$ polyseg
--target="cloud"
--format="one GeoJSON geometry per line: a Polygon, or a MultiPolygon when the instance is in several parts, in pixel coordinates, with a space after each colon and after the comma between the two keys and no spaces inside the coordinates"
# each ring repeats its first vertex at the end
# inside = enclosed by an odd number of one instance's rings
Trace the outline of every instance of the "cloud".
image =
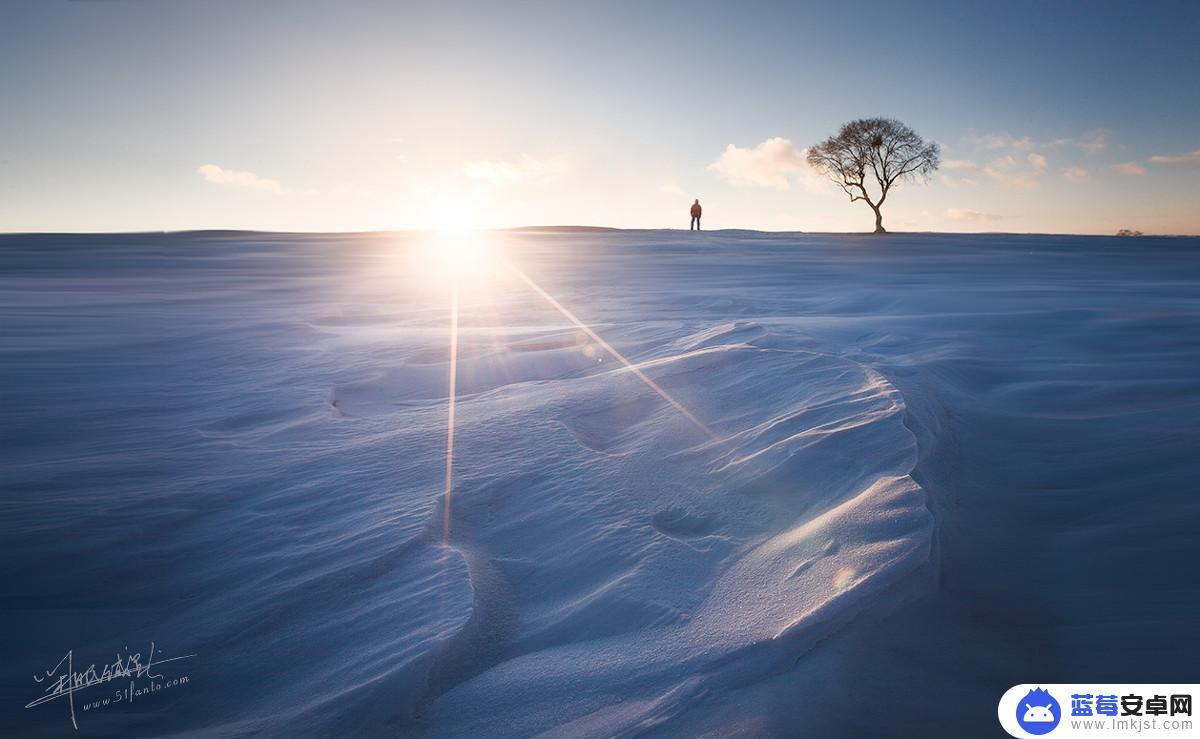
{"type": "Polygon", "coordinates": [[[1034,189],[1038,187],[1038,181],[1036,175],[1027,173],[1015,172],[1011,173],[996,170],[988,167],[985,171],[986,175],[1002,186],[1014,189],[1034,189]]]}
{"type": "Polygon", "coordinates": [[[676,195],[682,195],[684,191],[683,191],[682,187],[677,184],[672,182],[673,183],[666,183],[659,186],[658,190],[662,193],[676,195]]]}
{"type": "Polygon", "coordinates": [[[1102,130],[1098,130],[1085,135],[1082,139],[1076,142],[1077,145],[1085,150],[1089,155],[1093,155],[1105,150],[1107,147],[1107,132],[1102,130]]]}
{"type": "Polygon", "coordinates": [[[948,220],[960,222],[991,222],[1001,220],[1002,216],[997,214],[965,209],[951,208],[946,210],[945,216],[948,220]]]}
{"type": "Polygon", "coordinates": [[[1195,150],[1184,154],[1171,156],[1157,155],[1150,157],[1150,161],[1157,164],[1200,164],[1200,149],[1195,150]]]}
{"type": "Polygon", "coordinates": [[[958,178],[943,174],[939,176],[942,183],[948,187],[953,189],[957,189],[962,186],[974,187],[978,184],[976,180],[963,177],[958,178]]]}
{"type": "Polygon", "coordinates": [[[1086,169],[1078,167],[1068,167],[1063,170],[1062,173],[1063,178],[1071,181],[1086,179],[1089,175],[1089,171],[1086,169]]]}
{"type": "Polygon", "coordinates": [[[1018,189],[1030,189],[1038,187],[1038,177],[1042,171],[1038,167],[1039,163],[1044,167],[1045,162],[1044,157],[1032,153],[1028,158],[1031,168],[1027,171],[1019,168],[1016,159],[1010,155],[996,159],[982,170],[985,175],[1002,186],[1018,189]]]}
{"type": "Polygon", "coordinates": [[[515,161],[501,160],[481,160],[465,164],[462,169],[463,175],[482,184],[494,187],[500,187],[525,182],[544,182],[557,178],[568,170],[568,157],[564,155],[545,160],[541,160],[529,155],[523,155],[515,161]]]}
{"type": "Polygon", "coordinates": [[[940,164],[942,168],[952,170],[974,170],[978,168],[978,166],[973,160],[959,160],[949,159],[944,161],[940,164]]]}
{"type": "Polygon", "coordinates": [[[278,180],[262,177],[252,172],[226,169],[214,164],[206,164],[198,167],[197,172],[203,176],[207,181],[217,184],[263,190],[278,193],[284,192],[284,187],[278,180]]]}
{"type": "MultiPolygon", "coordinates": [[[[1031,152],[1024,157],[1024,161],[1029,166],[1025,167],[1011,153],[993,160],[989,164],[981,166],[972,160],[948,160],[942,163],[943,168],[967,174],[980,174],[1003,186],[1018,189],[1030,189],[1038,187],[1038,178],[1045,172],[1048,163],[1046,157],[1036,152],[1031,152]]],[[[954,178],[942,174],[942,180],[947,186],[955,188],[961,185],[977,185],[975,180],[963,178],[954,178]]]]}
{"type": "Polygon", "coordinates": [[[1146,168],[1137,162],[1131,161],[1118,164],[1112,166],[1112,169],[1125,176],[1140,176],[1146,174],[1146,168]]]}
{"type": "Polygon", "coordinates": [[[1011,148],[1022,151],[1027,151],[1034,148],[1034,144],[1028,136],[1018,139],[1006,134],[984,134],[975,138],[975,143],[982,148],[994,150],[1011,148]]]}
{"type": "Polygon", "coordinates": [[[1094,155],[1103,151],[1107,148],[1107,139],[1109,132],[1103,129],[1098,129],[1093,131],[1087,132],[1077,138],[1065,138],[1053,140],[1050,145],[1059,146],[1075,146],[1081,148],[1089,155],[1094,155]]]}
{"type": "Polygon", "coordinates": [[[790,189],[789,175],[803,171],[806,165],[804,153],[796,148],[790,140],[778,136],[764,141],[752,149],[740,148],[730,143],[719,158],[707,167],[721,175],[734,186],[765,186],[783,190],[790,189]]]}

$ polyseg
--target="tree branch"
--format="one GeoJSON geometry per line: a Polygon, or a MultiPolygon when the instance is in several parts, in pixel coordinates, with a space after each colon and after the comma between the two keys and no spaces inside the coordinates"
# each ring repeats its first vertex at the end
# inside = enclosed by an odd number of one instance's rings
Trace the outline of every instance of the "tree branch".
{"type": "Polygon", "coordinates": [[[886,201],[893,186],[902,179],[915,179],[916,174],[927,175],[938,168],[939,162],[939,150],[936,143],[927,143],[910,128],[893,119],[873,118],[853,121],[844,125],[836,135],[809,149],[806,158],[812,168],[837,184],[852,202],[863,200],[877,213],[877,228],[882,231],[880,208],[886,201]],[[874,200],[865,185],[868,167],[879,187],[878,201],[874,200]]]}

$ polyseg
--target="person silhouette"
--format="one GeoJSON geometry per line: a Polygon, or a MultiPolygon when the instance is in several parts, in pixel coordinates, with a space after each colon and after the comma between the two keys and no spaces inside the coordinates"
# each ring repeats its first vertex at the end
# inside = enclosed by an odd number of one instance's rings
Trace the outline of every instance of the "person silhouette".
{"type": "Polygon", "coordinates": [[[697,198],[692,205],[690,210],[691,222],[689,230],[700,230],[700,221],[702,212],[702,208],[697,198]]]}

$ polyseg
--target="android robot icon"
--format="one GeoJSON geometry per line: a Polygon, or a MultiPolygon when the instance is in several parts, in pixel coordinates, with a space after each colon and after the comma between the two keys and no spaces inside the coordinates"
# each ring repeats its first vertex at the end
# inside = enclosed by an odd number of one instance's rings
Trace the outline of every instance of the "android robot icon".
{"type": "Polygon", "coordinates": [[[1056,728],[1061,717],[1061,711],[1057,701],[1047,690],[1037,688],[1029,691],[1017,707],[1016,716],[1018,724],[1028,733],[1036,735],[1042,735],[1048,733],[1056,728]]]}

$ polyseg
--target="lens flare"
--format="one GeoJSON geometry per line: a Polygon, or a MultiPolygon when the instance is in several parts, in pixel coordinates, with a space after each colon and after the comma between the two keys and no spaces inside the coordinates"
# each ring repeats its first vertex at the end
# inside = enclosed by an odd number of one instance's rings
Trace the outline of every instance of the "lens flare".
{"type": "Polygon", "coordinates": [[[853,567],[843,566],[834,575],[832,584],[836,591],[840,593],[844,591],[854,584],[858,577],[857,571],[853,567]]]}

